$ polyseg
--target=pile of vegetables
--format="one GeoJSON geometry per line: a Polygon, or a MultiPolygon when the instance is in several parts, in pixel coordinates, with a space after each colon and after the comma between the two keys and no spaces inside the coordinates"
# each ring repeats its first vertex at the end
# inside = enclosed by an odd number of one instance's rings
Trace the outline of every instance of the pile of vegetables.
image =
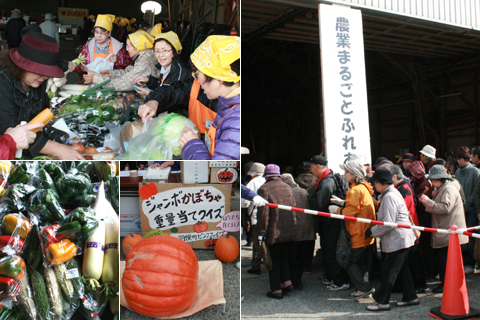
{"type": "Polygon", "coordinates": [[[118,316],[119,260],[118,236],[119,232],[118,209],[118,195],[119,181],[117,163],[101,161],[94,162],[82,161],[72,162],[38,161],[34,162],[18,162],[10,166],[0,162],[0,168],[4,181],[4,191],[0,198],[0,307],[0,319],[25,319],[40,320],[71,319],[73,314],[80,313],[88,320],[99,319],[109,302],[112,313],[118,316]]]}

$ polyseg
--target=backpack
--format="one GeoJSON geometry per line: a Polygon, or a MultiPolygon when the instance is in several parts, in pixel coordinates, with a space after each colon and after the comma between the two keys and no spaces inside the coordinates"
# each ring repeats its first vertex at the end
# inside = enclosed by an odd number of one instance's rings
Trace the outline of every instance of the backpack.
{"type": "Polygon", "coordinates": [[[335,190],[333,194],[343,200],[347,198],[346,197],[349,187],[349,183],[345,181],[345,176],[338,173],[334,173],[333,176],[334,181],[336,186],[335,190]]]}

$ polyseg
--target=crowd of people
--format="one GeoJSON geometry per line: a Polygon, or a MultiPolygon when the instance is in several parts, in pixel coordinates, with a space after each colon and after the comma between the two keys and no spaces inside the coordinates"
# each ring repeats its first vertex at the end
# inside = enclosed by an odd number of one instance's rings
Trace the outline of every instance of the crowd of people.
{"type": "MultiPolygon", "coordinates": [[[[396,164],[384,157],[379,157],[371,167],[364,155],[354,155],[334,173],[335,168],[329,168],[327,159],[321,155],[317,155],[299,165],[299,174],[294,179],[291,173],[282,173],[276,164],[246,163],[242,198],[250,199],[257,195],[255,203],[246,200],[242,200],[242,227],[246,234],[247,246],[253,245],[251,268],[246,272],[258,275],[262,274],[261,261],[269,268],[270,291],[266,292],[269,298],[281,299],[287,294],[303,289],[302,274],[310,274],[314,255],[316,234],[320,237],[321,259],[324,271],[319,277],[322,283],[331,291],[340,291],[355,288],[348,296],[355,300],[373,297],[374,302],[366,307],[371,311],[390,311],[390,296],[392,292],[403,292],[403,297],[396,305],[401,307],[420,304],[417,294],[427,291],[427,279],[439,278],[441,284],[431,289],[433,293],[443,293],[448,252],[449,234],[413,231],[415,230],[318,216],[296,211],[290,211],[263,205],[270,203],[398,224],[448,229],[455,224],[459,229],[477,226],[480,216],[480,146],[470,149],[466,146],[459,147],[454,154],[455,164],[436,157],[436,149],[428,144],[419,153],[418,161],[413,153],[406,153],[396,164]],[[370,281],[375,266],[380,272],[381,285],[376,289],[370,281]],[[382,255],[381,267],[376,255],[375,239],[379,239],[382,255]],[[348,260],[344,260],[345,233],[349,233],[348,260]],[[249,198],[243,196],[247,191],[251,193],[249,198]]],[[[463,249],[464,272],[475,273],[474,247],[476,238],[458,235],[463,249]]]]}
{"type": "MultiPolygon", "coordinates": [[[[87,84],[99,84],[109,79],[108,87],[115,87],[117,91],[135,91],[145,99],[145,104],[139,106],[138,111],[142,123],[165,112],[174,112],[189,118],[199,130],[199,136],[186,126],[179,143],[182,148],[181,158],[185,160],[237,160],[240,156],[240,38],[236,36],[211,35],[191,53],[189,65],[178,56],[183,47],[176,32],[164,30],[160,23],[152,27],[144,22],[138,30],[134,20],[107,14],[91,15],[86,19],[82,37],[87,39],[79,55],[84,58],[83,64],[74,65],[72,61],[58,58],[59,50],[58,41],[50,33],[53,16],[46,13],[44,24],[18,26],[21,33],[13,49],[0,51],[0,77],[6,83],[1,92],[5,102],[0,109],[0,134],[5,134],[8,128],[13,129],[23,121],[28,122],[49,106],[49,99],[45,90],[46,80],[50,77],[64,77],[64,72],[75,70],[87,84]],[[86,66],[98,59],[108,60],[114,64],[113,70],[95,72],[86,66]],[[90,32],[89,27],[93,32],[93,37],[89,40],[90,32]]],[[[0,151],[10,159],[18,147],[27,148],[23,156],[32,157],[40,153],[64,160],[84,159],[81,155],[71,147],[54,142],[42,131],[26,146],[13,140],[26,130],[19,128],[13,136],[3,138],[11,142],[0,151]]],[[[27,141],[26,136],[22,136],[22,141],[27,141]]],[[[14,11],[15,17],[21,13],[14,11]]]]}

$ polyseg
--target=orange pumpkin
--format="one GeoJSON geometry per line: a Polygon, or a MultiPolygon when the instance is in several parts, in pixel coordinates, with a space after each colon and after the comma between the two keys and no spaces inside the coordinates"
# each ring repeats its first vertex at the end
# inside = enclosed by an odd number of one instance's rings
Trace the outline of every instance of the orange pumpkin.
{"type": "Polygon", "coordinates": [[[193,229],[195,232],[200,233],[206,231],[208,228],[208,224],[204,221],[200,221],[195,224],[194,223],[193,229]]]}
{"type": "Polygon", "coordinates": [[[172,236],[160,235],[146,238],[131,249],[126,258],[126,265],[122,280],[122,289],[128,305],[136,312],[150,317],[161,317],[176,314],[187,309],[194,301],[197,291],[199,266],[197,258],[192,248],[185,242],[172,236]]]}
{"type": "Polygon", "coordinates": [[[216,242],[215,245],[215,254],[217,258],[221,261],[229,263],[235,261],[239,255],[240,249],[239,244],[236,238],[228,234],[221,236],[216,242]]]}
{"type": "Polygon", "coordinates": [[[122,243],[122,250],[125,255],[127,255],[130,249],[140,241],[143,240],[143,237],[138,234],[130,234],[126,237],[125,237],[122,243]]]}

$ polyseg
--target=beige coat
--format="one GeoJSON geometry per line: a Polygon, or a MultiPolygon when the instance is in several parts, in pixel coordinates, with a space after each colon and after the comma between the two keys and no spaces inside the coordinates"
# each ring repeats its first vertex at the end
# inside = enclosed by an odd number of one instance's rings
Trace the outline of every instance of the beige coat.
{"type": "MultiPolygon", "coordinates": [[[[451,225],[455,225],[459,228],[466,228],[465,216],[463,202],[460,194],[454,183],[447,181],[439,188],[434,198],[426,201],[425,204],[426,211],[432,213],[432,227],[439,229],[450,229],[451,225]]],[[[449,234],[432,233],[432,248],[440,248],[448,246],[449,240],[449,234]]],[[[468,236],[464,235],[459,235],[460,244],[468,243],[468,236]]]]}

